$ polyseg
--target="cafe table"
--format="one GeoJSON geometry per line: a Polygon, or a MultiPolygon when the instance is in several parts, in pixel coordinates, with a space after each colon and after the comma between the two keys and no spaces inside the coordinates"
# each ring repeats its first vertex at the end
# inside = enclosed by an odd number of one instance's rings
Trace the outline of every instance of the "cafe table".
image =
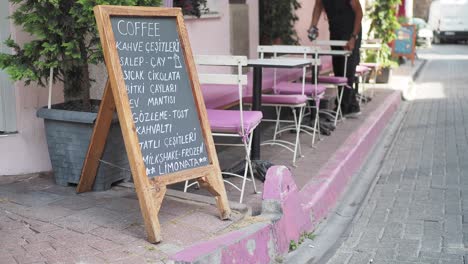
{"type": "MultiPolygon", "coordinates": [[[[253,80],[252,103],[252,110],[261,111],[262,89],[262,68],[297,68],[302,67],[313,64],[313,59],[295,58],[268,58],[266,59],[248,59],[248,66],[253,68],[253,80]]],[[[254,131],[252,142],[251,155],[251,159],[254,166],[262,163],[261,158],[260,152],[261,136],[261,128],[262,127],[258,126],[254,131]]]]}

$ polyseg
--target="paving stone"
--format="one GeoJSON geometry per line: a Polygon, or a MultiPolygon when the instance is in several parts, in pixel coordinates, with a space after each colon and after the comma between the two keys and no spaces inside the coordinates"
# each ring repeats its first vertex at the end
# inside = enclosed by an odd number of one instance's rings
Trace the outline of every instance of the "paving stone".
{"type": "Polygon", "coordinates": [[[77,215],[71,215],[54,220],[54,224],[63,228],[72,230],[77,232],[84,233],[82,234],[87,233],[94,229],[98,228],[99,226],[91,222],[89,217],[85,216],[77,215]]]}
{"type": "Polygon", "coordinates": [[[423,221],[416,221],[418,222],[413,222],[405,223],[403,238],[408,239],[421,239],[423,235],[423,221]]]}
{"type": "Polygon", "coordinates": [[[339,254],[335,254],[328,262],[328,264],[347,264],[351,258],[352,257],[352,253],[337,253],[339,254]]]}
{"type": "MultiPolygon", "coordinates": [[[[417,258],[419,253],[420,245],[420,241],[418,240],[408,240],[403,239],[399,241],[397,248],[397,260],[399,256],[400,257],[413,257],[417,258]]],[[[405,260],[407,259],[402,259],[405,260]]]]}
{"type": "Polygon", "coordinates": [[[15,259],[10,254],[6,255],[8,254],[0,254],[0,264],[9,264],[16,263],[15,259]]]}
{"type": "Polygon", "coordinates": [[[88,241],[88,246],[89,246],[99,251],[101,251],[103,252],[120,248],[122,246],[114,242],[104,239],[97,239],[89,242],[88,241]]]}
{"type": "Polygon", "coordinates": [[[385,228],[383,234],[384,237],[397,238],[401,238],[403,230],[403,224],[401,223],[396,222],[392,222],[385,226],[385,228]]]}
{"type": "Polygon", "coordinates": [[[30,254],[32,253],[27,253],[25,254],[17,255],[13,255],[13,257],[18,264],[35,263],[44,263],[47,259],[42,256],[42,255],[38,253],[30,254]]]}
{"type": "Polygon", "coordinates": [[[354,252],[352,255],[351,259],[349,260],[348,264],[357,264],[368,263],[372,263],[373,258],[372,253],[366,252],[354,252]]]}
{"type": "MultiPolygon", "coordinates": [[[[379,195],[371,194],[368,203],[380,208],[379,204],[386,200],[389,211],[386,216],[382,211],[375,212],[372,208],[366,209],[355,223],[360,226],[357,230],[364,234],[366,226],[374,227],[383,222],[384,231],[379,242],[372,247],[372,238],[362,240],[355,248],[376,252],[373,263],[452,263],[463,263],[468,245],[468,162],[468,121],[468,93],[465,88],[468,76],[461,74],[461,67],[468,67],[468,60],[448,60],[429,61],[418,80],[416,97],[421,96],[423,100],[414,100],[409,104],[407,113],[395,142],[387,156],[383,161],[380,173],[383,180],[379,180],[378,186],[374,191],[379,195]],[[444,97],[431,98],[430,95],[440,94],[440,87],[433,83],[442,83],[444,90],[444,97]],[[379,248],[379,243],[397,243],[396,247],[379,248]]],[[[449,49],[455,49],[464,54],[468,54],[468,49],[451,47],[435,48],[442,57],[446,54],[451,54],[449,49]]],[[[367,263],[363,258],[361,263],[367,263]]]]}
{"type": "Polygon", "coordinates": [[[96,205],[96,201],[94,201],[90,199],[85,199],[74,196],[70,197],[66,197],[62,199],[48,204],[50,206],[54,206],[66,208],[71,210],[76,211],[87,209],[92,207],[96,205]]]}
{"type": "Polygon", "coordinates": [[[139,239],[138,237],[131,236],[121,232],[121,231],[110,228],[103,227],[99,227],[97,228],[92,230],[92,235],[99,237],[99,238],[108,240],[114,242],[118,244],[125,244],[130,243],[139,239]]]}
{"type": "Polygon", "coordinates": [[[378,248],[376,251],[374,259],[385,260],[395,260],[396,258],[396,250],[393,246],[393,248],[378,248]]]}

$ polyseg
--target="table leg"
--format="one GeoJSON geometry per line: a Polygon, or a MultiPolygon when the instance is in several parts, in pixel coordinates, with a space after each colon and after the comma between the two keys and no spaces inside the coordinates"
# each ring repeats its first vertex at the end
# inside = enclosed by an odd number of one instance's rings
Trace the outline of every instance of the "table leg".
{"type": "MultiPolygon", "coordinates": [[[[255,177],[256,177],[263,182],[265,180],[267,169],[273,165],[271,162],[260,160],[260,153],[261,135],[262,131],[259,125],[254,131],[251,148],[250,158],[252,162],[253,171],[255,172],[255,177]]],[[[253,77],[252,106],[252,110],[261,111],[262,82],[262,66],[253,66],[253,77]]],[[[238,174],[242,174],[244,171],[244,161],[225,171],[232,172],[238,174]]]]}
{"type": "MultiPolygon", "coordinates": [[[[253,67],[253,87],[252,110],[261,111],[261,106],[262,84],[262,67],[253,67]]],[[[254,131],[252,142],[251,155],[251,160],[260,160],[260,150],[261,134],[261,130],[259,125],[254,131]]]]}

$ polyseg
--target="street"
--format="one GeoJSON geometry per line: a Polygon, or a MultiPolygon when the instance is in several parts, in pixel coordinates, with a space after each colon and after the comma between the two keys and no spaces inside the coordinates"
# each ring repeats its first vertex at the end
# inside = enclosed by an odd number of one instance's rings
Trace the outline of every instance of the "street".
{"type": "Polygon", "coordinates": [[[409,102],[406,114],[394,141],[381,165],[376,185],[370,191],[361,209],[354,220],[342,243],[328,262],[329,264],[358,263],[468,263],[468,218],[468,73],[468,46],[464,44],[454,45],[435,45],[430,49],[418,51],[419,58],[428,60],[415,84],[415,99],[409,102]]]}

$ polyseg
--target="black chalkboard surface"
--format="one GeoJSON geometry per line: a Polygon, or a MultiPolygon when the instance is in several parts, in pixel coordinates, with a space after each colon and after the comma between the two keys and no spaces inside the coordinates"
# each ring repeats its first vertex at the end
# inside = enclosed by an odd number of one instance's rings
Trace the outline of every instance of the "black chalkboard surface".
{"type": "Polygon", "coordinates": [[[138,17],[112,16],[111,21],[116,43],[117,50],[129,100],[131,111],[148,177],[153,177],[207,165],[209,161],[206,149],[198,115],[194,101],[186,67],[184,55],[179,38],[175,18],[166,17],[138,17]]]}

